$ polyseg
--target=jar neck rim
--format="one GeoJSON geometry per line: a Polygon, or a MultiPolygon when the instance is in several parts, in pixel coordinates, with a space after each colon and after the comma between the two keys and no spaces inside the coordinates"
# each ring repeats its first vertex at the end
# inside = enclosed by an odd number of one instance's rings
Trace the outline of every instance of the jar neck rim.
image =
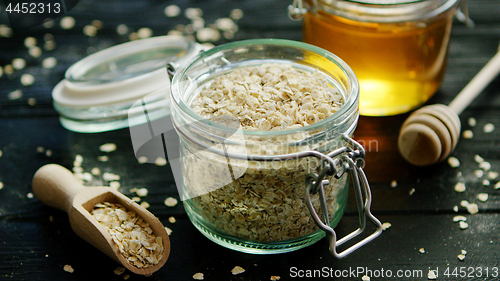
{"type": "Polygon", "coordinates": [[[341,124],[354,114],[358,114],[359,88],[359,83],[356,76],[350,67],[341,59],[335,55],[321,48],[305,43],[291,40],[281,39],[250,39],[224,44],[211,49],[200,54],[191,60],[185,68],[175,73],[172,79],[171,90],[171,106],[183,115],[200,125],[214,128],[218,131],[227,131],[231,132],[235,130],[204,119],[193,110],[181,96],[181,90],[179,86],[186,77],[191,68],[197,68],[196,63],[205,61],[212,57],[221,57],[226,50],[236,50],[240,48],[262,48],[268,45],[281,46],[293,48],[301,48],[321,55],[336,63],[348,78],[349,88],[349,94],[340,110],[329,117],[316,123],[303,127],[299,128],[276,131],[240,130],[244,135],[255,136],[280,136],[316,130],[330,124],[341,124]]]}
{"type": "Polygon", "coordinates": [[[308,6],[308,10],[314,13],[321,10],[327,13],[358,21],[369,22],[374,22],[391,23],[412,21],[432,18],[440,15],[447,11],[451,10],[458,5],[461,0],[391,0],[387,1],[377,0],[306,0],[306,5],[308,6]]]}

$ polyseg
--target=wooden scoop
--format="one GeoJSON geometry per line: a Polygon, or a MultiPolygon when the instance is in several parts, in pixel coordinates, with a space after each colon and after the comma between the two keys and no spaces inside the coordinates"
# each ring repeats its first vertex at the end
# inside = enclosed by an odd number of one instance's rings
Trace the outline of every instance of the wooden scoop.
{"type": "Polygon", "coordinates": [[[53,164],[49,164],[40,168],[34,176],[32,185],[35,196],[46,205],[63,210],[68,213],[71,226],[74,232],[79,236],[122,265],[127,269],[134,273],[142,275],[149,275],[158,270],[164,265],[170,252],[170,245],[169,238],[164,227],[160,221],[148,211],[133,201],[122,194],[108,187],[86,187],[80,184],[69,170],[59,165],[53,164]],[[154,235],[162,238],[164,250],[160,262],[156,265],[143,268],[138,268],[128,262],[120,252],[117,246],[103,226],[100,225],[90,214],[96,203],[102,203],[107,202],[120,204],[130,211],[134,212],[146,222],[147,222],[152,230],[154,235]]]}
{"type": "Polygon", "coordinates": [[[448,106],[440,104],[425,106],[412,113],[403,124],[398,139],[398,147],[401,154],[409,163],[418,166],[427,166],[441,161],[447,158],[454,149],[459,139],[461,127],[460,120],[458,116],[484,89],[497,75],[500,71],[500,52],[498,52],[468,84],[455,98],[448,106]]]}

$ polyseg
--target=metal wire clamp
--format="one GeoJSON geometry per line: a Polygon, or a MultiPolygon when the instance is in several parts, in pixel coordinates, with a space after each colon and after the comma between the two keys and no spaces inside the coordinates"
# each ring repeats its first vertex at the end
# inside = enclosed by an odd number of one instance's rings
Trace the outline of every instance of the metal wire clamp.
{"type": "Polygon", "coordinates": [[[362,146],[347,135],[343,135],[344,139],[354,148],[349,147],[342,149],[338,149],[326,155],[327,160],[322,157],[323,163],[320,173],[310,173],[306,178],[306,190],[305,194],[306,204],[310,213],[318,227],[325,232],[329,240],[329,249],[332,255],[338,258],[343,258],[366,244],[381,234],[382,230],[382,224],[376,217],[372,215],[370,210],[372,198],[370,188],[365,174],[360,165],[365,156],[365,151],[362,146]],[[354,188],[359,216],[360,225],[358,229],[338,240],[336,233],[330,225],[330,221],[324,189],[325,185],[329,184],[329,181],[324,179],[327,175],[334,175],[338,180],[345,172],[349,173],[354,188]],[[362,233],[366,227],[366,218],[375,224],[376,228],[375,232],[341,252],[337,253],[337,247],[351,240],[362,233]],[[319,193],[321,212],[323,217],[320,217],[313,206],[311,195],[319,193]],[[331,163],[337,164],[333,167],[331,163]],[[334,156],[339,158],[332,159],[334,156]]]}

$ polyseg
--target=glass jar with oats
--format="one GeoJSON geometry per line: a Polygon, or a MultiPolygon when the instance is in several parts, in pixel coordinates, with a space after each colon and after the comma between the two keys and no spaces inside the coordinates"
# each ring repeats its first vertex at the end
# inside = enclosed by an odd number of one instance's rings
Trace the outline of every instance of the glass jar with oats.
{"type": "MultiPolygon", "coordinates": [[[[343,215],[348,195],[349,181],[344,172],[351,174],[360,204],[360,217],[372,219],[378,227],[380,223],[369,213],[370,191],[360,166],[364,156],[364,149],[350,138],[357,124],[359,91],[357,79],[349,66],[336,56],[320,48],[300,42],[275,39],[256,39],[221,45],[198,55],[184,68],[174,70],[172,64],[171,103],[172,121],[180,141],[180,163],[182,175],[181,197],[188,215],[195,226],[209,239],[223,246],[244,252],[261,254],[293,251],[312,244],[328,234],[334,249],[336,237],[333,230],[343,215]]],[[[377,230],[370,239],[381,233],[377,230]]]]}
{"type": "Polygon", "coordinates": [[[444,76],[453,17],[460,3],[466,4],[464,0],[325,0],[294,0],[295,4],[304,8],[293,10],[295,18],[303,16],[303,41],[324,48],[338,55],[350,65],[359,79],[360,87],[360,115],[383,116],[405,113],[422,105],[438,90],[444,76]]]}

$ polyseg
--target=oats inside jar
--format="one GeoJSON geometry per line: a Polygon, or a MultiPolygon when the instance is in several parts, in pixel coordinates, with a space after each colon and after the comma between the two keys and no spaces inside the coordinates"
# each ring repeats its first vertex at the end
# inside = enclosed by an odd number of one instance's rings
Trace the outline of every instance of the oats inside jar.
{"type": "MultiPolygon", "coordinates": [[[[187,208],[192,208],[199,220],[222,233],[242,239],[263,242],[274,242],[290,240],[302,237],[319,230],[310,215],[304,200],[306,186],[304,180],[309,173],[318,171],[323,163],[315,157],[298,157],[291,159],[276,161],[259,161],[231,159],[200,151],[185,145],[182,149],[185,189],[207,191],[186,201],[187,208]],[[225,182],[221,179],[231,179],[225,182]]],[[[308,71],[296,68],[288,64],[264,64],[239,68],[215,78],[207,85],[201,89],[191,104],[192,109],[204,118],[225,126],[251,131],[277,131],[302,128],[324,120],[338,111],[344,103],[343,95],[326,79],[325,74],[319,71],[308,71]]],[[[248,155],[280,155],[316,149],[330,152],[335,146],[327,137],[322,141],[308,145],[288,145],[292,142],[298,143],[311,136],[301,132],[274,137],[271,142],[265,141],[257,136],[245,138],[244,151],[231,151],[231,147],[226,148],[231,152],[239,152],[248,155]]],[[[346,176],[338,180],[328,176],[329,184],[324,187],[330,218],[340,217],[347,197],[346,176]]],[[[319,197],[316,193],[312,197],[313,205],[317,212],[321,214],[319,197]]]]}

